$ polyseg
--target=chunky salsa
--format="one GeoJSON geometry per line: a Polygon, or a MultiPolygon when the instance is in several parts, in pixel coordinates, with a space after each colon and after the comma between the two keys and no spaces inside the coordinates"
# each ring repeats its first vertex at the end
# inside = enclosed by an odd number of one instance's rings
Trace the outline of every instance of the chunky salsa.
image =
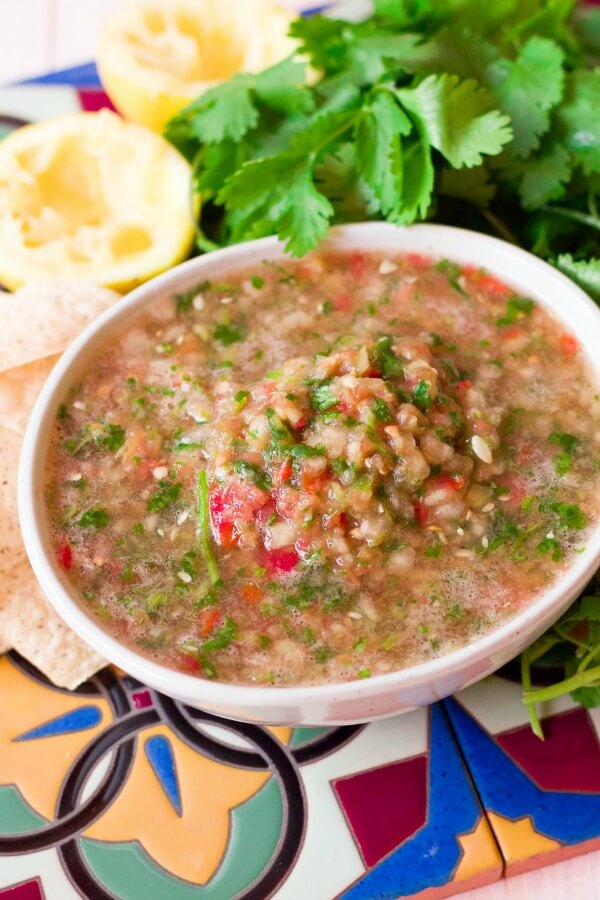
{"type": "Polygon", "coordinates": [[[415,255],[320,254],[299,262],[266,262],[154,304],[114,335],[59,409],[48,460],[47,502],[58,560],[86,603],[115,635],[163,664],[203,677],[244,684],[285,685],[366,678],[439,656],[485,634],[532,602],[584,546],[588,527],[597,521],[600,501],[600,399],[577,342],[542,308],[481,269],[415,255]]]}

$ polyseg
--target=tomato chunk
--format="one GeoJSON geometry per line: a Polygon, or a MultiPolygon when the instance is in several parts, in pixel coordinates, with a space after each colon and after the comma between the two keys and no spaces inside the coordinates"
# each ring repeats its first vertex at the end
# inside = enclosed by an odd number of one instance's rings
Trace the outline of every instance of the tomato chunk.
{"type": "Polygon", "coordinates": [[[273,475],[273,483],[275,487],[279,487],[290,479],[293,473],[292,465],[290,460],[286,459],[278,468],[273,475]]]}
{"type": "Polygon", "coordinates": [[[72,569],[73,557],[72,549],[69,543],[65,541],[65,542],[61,544],[57,552],[58,563],[65,569],[68,570],[72,569]]]}
{"type": "Polygon", "coordinates": [[[202,637],[207,637],[216,625],[220,615],[218,608],[214,607],[208,607],[200,612],[200,632],[202,637]]]}
{"type": "Polygon", "coordinates": [[[354,281],[360,282],[364,279],[366,272],[366,260],[364,255],[359,252],[355,252],[350,255],[350,270],[351,276],[354,281]]]}
{"type": "Polygon", "coordinates": [[[256,604],[262,599],[263,595],[262,591],[255,585],[251,583],[245,583],[242,587],[241,591],[243,599],[250,604],[256,604]]]}
{"type": "Polygon", "coordinates": [[[257,510],[263,507],[268,498],[268,494],[250,483],[240,481],[232,483],[222,488],[215,488],[211,489],[209,505],[211,524],[214,537],[217,543],[225,547],[230,547],[237,543],[238,538],[236,522],[251,522],[257,510]]]}
{"type": "Polygon", "coordinates": [[[447,488],[458,492],[464,489],[465,485],[465,479],[460,475],[451,475],[447,473],[443,473],[431,480],[435,481],[440,488],[447,488]]]}
{"type": "Polygon", "coordinates": [[[428,511],[426,506],[421,500],[417,500],[413,502],[413,506],[415,513],[415,517],[416,521],[419,525],[424,526],[427,524],[428,516],[428,511]]]}
{"type": "Polygon", "coordinates": [[[200,670],[200,665],[197,657],[189,654],[182,654],[180,658],[181,668],[186,672],[190,674],[198,674],[200,670]]]}
{"type": "Polygon", "coordinates": [[[300,558],[295,550],[279,549],[274,549],[268,550],[264,547],[261,553],[261,563],[267,570],[270,573],[280,572],[289,573],[296,567],[300,560],[300,558]]]}
{"type": "Polygon", "coordinates": [[[577,340],[573,336],[569,335],[563,335],[560,340],[560,346],[563,353],[568,357],[575,355],[577,351],[579,346],[577,340]]]}

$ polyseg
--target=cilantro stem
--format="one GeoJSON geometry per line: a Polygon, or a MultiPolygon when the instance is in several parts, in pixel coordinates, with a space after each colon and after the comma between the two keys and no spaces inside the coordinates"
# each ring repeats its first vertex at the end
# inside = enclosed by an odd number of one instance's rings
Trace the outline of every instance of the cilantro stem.
{"type": "Polygon", "coordinates": [[[531,727],[534,733],[540,740],[544,741],[544,735],[535,702],[526,699],[528,692],[531,692],[532,685],[531,680],[531,665],[532,659],[526,650],[521,656],[521,677],[524,690],[524,702],[526,706],[531,727]]]}
{"type": "Polygon", "coordinates": [[[533,691],[526,689],[523,696],[523,701],[528,705],[551,700],[557,698],[580,688],[593,685],[600,680],[600,666],[595,668],[581,671],[557,684],[553,685],[533,691]]]}
{"type": "Polygon", "coordinates": [[[506,224],[494,213],[489,209],[483,207],[479,207],[480,212],[483,217],[497,232],[502,238],[508,242],[518,246],[520,243],[516,236],[506,224]]]}
{"type": "Polygon", "coordinates": [[[600,231],[600,219],[593,216],[571,208],[546,205],[542,207],[543,211],[553,215],[565,218],[586,225],[591,228],[600,231]]]}
{"type": "Polygon", "coordinates": [[[600,644],[598,644],[582,659],[578,667],[578,671],[582,671],[586,670],[588,666],[592,661],[596,657],[600,654],[600,644]]]}
{"type": "Polygon", "coordinates": [[[561,638],[564,642],[573,644],[575,646],[587,651],[589,649],[587,644],[575,638],[570,634],[565,631],[556,624],[553,629],[561,638]]]}
{"type": "Polygon", "coordinates": [[[211,584],[214,586],[221,584],[217,561],[211,542],[209,504],[209,492],[207,475],[205,470],[200,470],[198,477],[198,519],[200,542],[211,584]]]}

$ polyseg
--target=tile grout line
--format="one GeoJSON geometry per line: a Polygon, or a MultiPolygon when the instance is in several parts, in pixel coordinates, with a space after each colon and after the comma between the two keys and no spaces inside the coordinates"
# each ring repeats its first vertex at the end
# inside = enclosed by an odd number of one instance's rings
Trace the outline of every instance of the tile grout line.
{"type": "Polygon", "coordinates": [[[497,849],[502,862],[502,875],[500,880],[507,881],[506,869],[507,863],[498,840],[497,836],[488,816],[488,812],[470,767],[467,760],[457,733],[451,718],[446,708],[446,699],[439,701],[445,718],[455,743],[457,751],[461,759],[466,771],[471,784],[489,828],[494,843],[497,849]]]}

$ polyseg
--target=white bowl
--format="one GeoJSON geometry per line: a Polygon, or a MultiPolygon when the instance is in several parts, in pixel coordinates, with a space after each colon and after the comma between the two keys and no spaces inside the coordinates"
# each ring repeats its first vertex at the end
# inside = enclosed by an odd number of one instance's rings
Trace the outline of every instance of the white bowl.
{"type": "MultiPolygon", "coordinates": [[[[206,279],[223,279],[228,272],[264,260],[284,258],[283,246],[273,237],[221,250],[188,262],[138,288],[88,326],[57,363],[36,404],[25,437],[19,472],[19,504],[21,527],[30,560],[46,596],[66,623],[99,653],[151,687],[185,703],[227,717],[260,723],[330,725],[363,722],[397,714],[439,700],[486,676],[523,650],[558,618],[593,575],[600,562],[600,526],[591,533],[586,549],[542,596],[522,612],[486,636],[440,658],[394,672],[353,682],[315,686],[281,687],[240,686],[199,679],[153,662],[108,634],[77,600],[76,592],[56,562],[47,526],[43,487],[48,438],[65,393],[105,341],[134,314],[163,295],[184,291],[206,279]]],[[[597,349],[600,345],[600,310],[579,288],[553,268],[524,251],[502,241],[464,230],[431,224],[402,228],[383,223],[367,223],[335,228],[326,242],[330,249],[422,253],[481,266],[513,287],[519,293],[532,297],[565,324],[585,349],[600,384],[600,365],[597,349]]]]}

